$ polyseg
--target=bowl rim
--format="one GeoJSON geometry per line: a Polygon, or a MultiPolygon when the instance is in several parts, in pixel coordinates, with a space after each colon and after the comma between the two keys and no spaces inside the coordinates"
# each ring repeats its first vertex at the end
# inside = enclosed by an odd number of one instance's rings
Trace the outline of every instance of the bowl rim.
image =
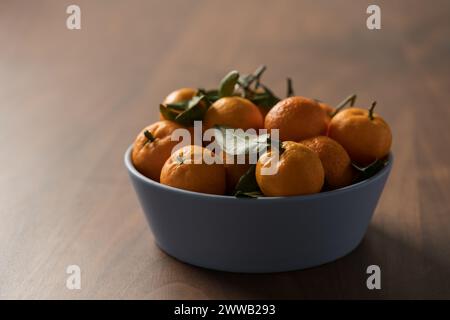
{"type": "Polygon", "coordinates": [[[303,201],[321,198],[325,198],[352,191],[363,187],[380,179],[389,172],[393,164],[394,157],[391,151],[389,154],[387,164],[378,172],[373,176],[367,179],[350,185],[345,187],[334,190],[326,191],[308,195],[289,196],[279,197],[271,197],[247,198],[240,198],[228,195],[218,195],[195,192],[177,188],[162,184],[147,177],[140,173],[134,166],[131,160],[131,155],[133,144],[131,144],[127,149],[124,156],[124,162],[127,169],[132,175],[143,182],[171,192],[205,198],[214,199],[212,198],[230,201],[274,201],[305,200],[303,201]]]}

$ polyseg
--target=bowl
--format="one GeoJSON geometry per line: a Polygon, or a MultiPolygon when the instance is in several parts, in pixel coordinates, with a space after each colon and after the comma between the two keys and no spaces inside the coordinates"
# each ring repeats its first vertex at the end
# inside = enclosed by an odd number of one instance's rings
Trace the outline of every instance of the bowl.
{"type": "Polygon", "coordinates": [[[131,145],[125,153],[125,164],[144,213],[154,236],[157,245],[168,254],[186,263],[210,269],[232,272],[255,273],[283,272],[313,267],[333,261],[349,253],[358,246],[365,234],[391,169],[394,156],[389,155],[388,164],[375,175],[366,180],[337,190],[304,196],[282,197],[272,197],[253,199],[211,195],[187,191],[160,184],[140,174],[131,163],[131,145]]]}

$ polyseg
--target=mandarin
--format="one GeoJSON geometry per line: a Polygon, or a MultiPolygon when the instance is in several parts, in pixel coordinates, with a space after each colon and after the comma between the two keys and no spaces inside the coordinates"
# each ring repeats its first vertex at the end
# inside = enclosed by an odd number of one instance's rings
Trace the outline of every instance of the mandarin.
{"type": "Polygon", "coordinates": [[[204,118],[204,126],[206,130],[216,125],[221,125],[236,128],[240,128],[244,130],[251,129],[259,129],[263,127],[263,118],[261,113],[257,107],[249,100],[241,97],[234,96],[232,97],[225,97],[218,100],[211,105],[207,111],[204,118]]]}
{"type": "Polygon", "coordinates": [[[328,136],[341,144],[348,153],[351,159],[358,164],[364,166],[368,165],[377,160],[386,157],[390,150],[392,142],[392,134],[389,125],[378,114],[372,113],[376,103],[373,103],[371,108],[368,110],[356,107],[352,107],[339,112],[332,119],[329,125],[328,136]]]}
{"type": "Polygon", "coordinates": [[[294,97],[290,97],[280,101],[268,112],[265,118],[265,128],[270,130],[275,129],[279,129],[279,136],[282,141],[298,141],[319,135],[326,132],[328,123],[328,115],[320,106],[316,101],[304,97],[296,96],[294,97]]]}
{"type": "Polygon", "coordinates": [[[178,143],[178,141],[171,141],[171,135],[174,130],[185,128],[174,122],[166,120],[162,120],[148,126],[141,131],[136,138],[133,146],[132,155],[132,162],[138,171],[152,180],[159,181],[160,174],[162,167],[174,148],[178,143]]]}
{"type": "Polygon", "coordinates": [[[325,174],[325,180],[328,186],[335,188],[343,187],[351,184],[353,177],[353,173],[351,164],[351,160],[345,149],[337,142],[330,138],[325,136],[316,137],[301,141],[301,143],[305,145],[315,152],[319,157],[323,166],[325,174]]]}
{"type": "Polygon", "coordinates": [[[224,165],[216,163],[208,164],[205,162],[204,157],[214,157],[214,153],[205,148],[195,145],[190,145],[182,148],[173,153],[166,161],[161,171],[160,182],[166,185],[190,191],[211,194],[224,195],[226,188],[226,174],[224,165]]]}
{"type": "MultiPolygon", "coordinates": [[[[164,99],[163,104],[167,105],[168,104],[173,104],[187,101],[191,99],[197,94],[198,90],[193,88],[181,88],[172,92],[164,99]]],[[[164,116],[160,113],[160,120],[165,120],[164,116]]]]}
{"type": "Polygon", "coordinates": [[[320,191],[324,183],[324,170],[321,162],[316,153],[304,145],[296,142],[288,141],[282,144],[283,150],[280,157],[279,151],[269,151],[263,154],[259,159],[256,166],[256,180],[261,190],[265,196],[288,196],[312,194],[320,191]],[[273,174],[263,174],[263,169],[273,168],[274,165],[277,171],[273,174]]]}

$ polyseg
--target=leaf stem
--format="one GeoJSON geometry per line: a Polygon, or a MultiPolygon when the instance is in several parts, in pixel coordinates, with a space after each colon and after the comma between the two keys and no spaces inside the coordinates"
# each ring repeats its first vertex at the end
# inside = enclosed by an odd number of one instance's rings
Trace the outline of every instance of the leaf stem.
{"type": "Polygon", "coordinates": [[[262,75],[265,71],[267,67],[265,66],[267,65],[260,65],[255,71],[253,75],[253,79],[250,82],[251,85],[251,82],[256,81],[255,85],[255,89],[257,89],[258,88],[260,83],[260,79],[262,75]]]}
{"type": "Polygon", "coordinates": [[[333,117],[343,109],[350,103],[350,106],[354,106],[357,96],[356,94],[353,94],[349,96],[340,103],[338,105],[335,110],[331,115],[331,117],[333,117]]]}
{"type": "Polygon", "coordinates": [[[369,119],[372,120],[374,119],[373,112],[375,107],[377,103],[377,101],[373,101],[371,106],[369,110],[369,119]]]}
{"type": "Polygon", "coordinates": [[[238,85],[242,88],[244,96],[245,97],[247,97],[256,93],[250,88],[253,83],[255,83],[254,86],[254,90],[257,90],[260,86],[262,73],[263,74],[267,68],[265,65],[261,65],[251,74],[244,76],[241,77],[238,81],[238,85]]]}

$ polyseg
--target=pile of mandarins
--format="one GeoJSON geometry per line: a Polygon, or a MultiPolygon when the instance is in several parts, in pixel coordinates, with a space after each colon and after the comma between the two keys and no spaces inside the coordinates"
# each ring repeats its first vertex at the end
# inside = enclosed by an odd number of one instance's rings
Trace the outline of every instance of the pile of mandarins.
{"type": "Polygon", "coordinates": [[[211,194],[240,196],[244,197],[305,195],[344,187],[369,177],[386,164],[392,141],[390,126],[374,110],[376,101],[368,109],[355,107],[356,95],[350,96],[337,106],[333,107],[318,100],[293,95],[292,81],[288,80],[287,98],[280,99],[260,81],[265,69],[263,65],[250,75],[241,75],[234,70],[225,76],[217,90],[183,88],[170,93],[160,106],[160,120],[141,130],[134,143],[131,158],[136,169],[145,176],[166,185],[191,191],[211,194]],[[279,130],[280,147],[269,149],[258,158],[256,164],[198,163],[197,159],[214,153],[201,143],[197,145],[192,144],[173,150],[179,142],[170,138],[175,129],[186,128],[193,134],[193,121],[202,121],[203,130],[219,127],[247,129],[266,129],[269,134],[275,129],[279,130]],[[264,175],[262,170],[271,166],[276,157],[276,174],[264,175]]]}

